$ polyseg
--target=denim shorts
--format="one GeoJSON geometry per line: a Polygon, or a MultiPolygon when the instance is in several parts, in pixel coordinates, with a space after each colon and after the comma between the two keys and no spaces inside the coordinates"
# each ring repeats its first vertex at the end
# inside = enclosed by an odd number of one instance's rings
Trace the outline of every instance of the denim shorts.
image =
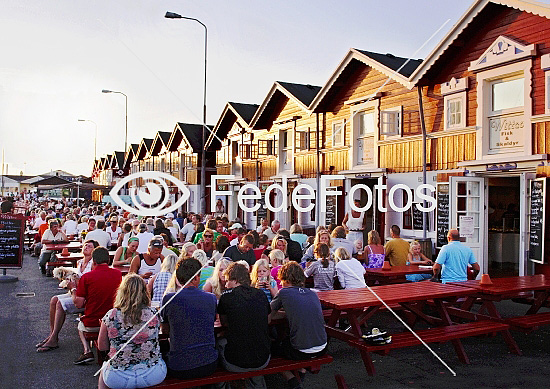
{"type": "Polygon", "coordinates": [[[108,366],[103,370],[103,381],[108,387],[113,389],[122,388],[143,388],[159,384],[165,379],[167,372],[167,368],[165,362],[161,359],[159,359],[158,363],[150,368],[142,368],[129,370],[113,369],[108,366]]]}

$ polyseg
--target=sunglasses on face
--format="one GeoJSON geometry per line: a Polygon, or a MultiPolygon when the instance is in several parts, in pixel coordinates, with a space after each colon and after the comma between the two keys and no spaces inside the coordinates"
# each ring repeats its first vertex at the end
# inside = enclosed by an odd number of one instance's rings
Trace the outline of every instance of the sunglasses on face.
{"type": "Polygon", "coordinates": [[[205,238],[211,238],[214,236],[212,235],[204,235],[205,238]]]}

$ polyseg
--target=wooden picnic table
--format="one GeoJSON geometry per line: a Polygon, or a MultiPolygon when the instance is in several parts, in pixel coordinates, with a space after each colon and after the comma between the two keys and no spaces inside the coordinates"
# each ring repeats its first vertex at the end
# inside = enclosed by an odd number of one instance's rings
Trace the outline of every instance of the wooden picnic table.
{"type": "Polygon", "coordinates": [[[120,265],[118,266],[111,266],[112,268],[117,269],[121,272],[123,276],[128,274],[129,273],[130,265],[120,265]]]}
{"type": "MultiPolygon", "coordinates": [[[[494,303],[500,301],[515,298],[526,292],[533,292],[534,296],[531,305],[525,315],[533,315],[537,313],[541,307],[548,299],[550,295],[550,278],[542,274],[538,275],[519,276],[491,279],[492,284],[488,285],[481,285],[479,280],[472,280],[461,282],[452,282],[453,285],[471,288],[476,290],[476,294],[470,296],[461,304],[459,310],[470,312],[477,298],[481,299],[482,304],[475,318],[479,317],[484,318],[481,313],[486,310],[490,318],[497,319],[502,319],[494,303]]],[[[464,312],[451,308],[453,314],[468,316],[464,312]]]]}
{"type": "Polygon", "coordinates": [[[56,243],[54,244],[50,243],[45,245],[45,249],[49,251],[62,251],[65,247],[69,250],[77,251],[81,249],[82,247],[82,243],[80,242],[69,242],[67,243],[56,243]]]}
{"type": "Polygon", "coordinates": [[[399,283],[406,282],[406,275],[417,274],[433,274],[433,268],[420,268],[419,265],[402,265],[400,266],[392,266],[388,270],[380,268],[366,268],[365,281],[370,285],[376,282],[382,285],[384,284],[399,283]]]}
{"type": "Polygon", "coordinates": [[[64,256],[60,253],[56,253],[55,255],[56,261],[62,262],[63,261],[68,261],[72,263],[74,268],[75,266],[76,268],[76,264],[79,260],[84,258],[84,255],[81,253],[77,253],[71,252],[68,256],[64,256]]]}
{"type": "Polygon", "coordinates": [[[393,334],[394,343],[382,346],[368,346],[362,339],[362,325],[384,306],[374,293],[389,306],[399,305],[409,312],[411,319],[408,324],[412,327],[418,318],[431,325],[439,328],[424,330],[417,332],[425,341],[436,342],[451,341],[460,360],[465,363],[470,362],[461,343],[460,338],[493,332],[501,333],[512,352],[519,354],[520,352],[509,332],[507,324],[487,321],[462,324],[457,325],[452,321],[447,309],[447,301],[455,302],[458,298],[472,295],[476,293],[476,289],[461,286],[428,282],[419,282],[376,286],[371,288],[372,292],[368,288],[326,291],[319,292],[318,297],[325,307],[334,308],[326,326],[328,335],[347,342],[352,346],[359,349],[366,369],[369,375],[374,375],[375,369],[370,355],[371,349],[376,352],[387,351],[391,348],[398,348],[421,344],[412,333],[393,334]],[[426,314],[421,310],[428,300],[434,301],[439,317],[434,317],[426,314]],[[345,331],[336,327],[338,320],[345,313],[350,323],[349,329],[345,331]]]}

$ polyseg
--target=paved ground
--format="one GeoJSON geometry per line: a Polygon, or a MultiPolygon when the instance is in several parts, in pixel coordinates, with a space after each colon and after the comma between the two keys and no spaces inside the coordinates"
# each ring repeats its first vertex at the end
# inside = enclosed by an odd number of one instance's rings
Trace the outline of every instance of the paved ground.
{"type": "MultiPolygon", "coordinates": [[[[365,372],[359,353],[341,342],[332,340],[328,349],[335,361],[323,369],[319,375],[307,375],[305,388],[335,388],[334,375],[338,373],[344,376],[350,388],[382,387],[387,388],[546,388],[550,386],[550,326],[528,335],[512,333],[525,355],[517,356],[509,353],[505,344],[500,337],[467,339],[463,341],[472,365],[464,365],[459,362],[450,344],[433,345],[434,350],[458,373],[455,378],[425,349],[418,347],[394,351],[388,356],[373,356],[378,375],[370,378],[365,372]]],[[[47,316],[49,299],[60,292],[54,279],[40,276],[35,258],[25,256],[23,269],[7,271],[19,277],[19,281],[11,284],[0,284],[0,388],[94,388],[98,381],[93,375],[97,369],[97,365],[75,366],[71,363],[82,352],[73,316],[69,315],[60,336],[60,348],[44,354],[37,354],[33,345],[46,336],[48,329],[47,316]],[[36,297],[16,297],[16,293],[34,292],[36,297]]],[[[498,305],[503,316],[512,316],[524,313],[527,306],[509,302],[498,305]]],[[[388,316],[380,317],[376,325],[391,330],[400,330],[398,325],[388,316]]],[[[266,380],[269,388],[286,388],[280,376],[268,376],[266,380]]]]}

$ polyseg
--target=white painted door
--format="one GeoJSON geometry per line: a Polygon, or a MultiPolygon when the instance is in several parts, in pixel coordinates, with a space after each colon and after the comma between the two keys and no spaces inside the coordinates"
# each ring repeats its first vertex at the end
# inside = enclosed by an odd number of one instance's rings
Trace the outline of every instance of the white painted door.
{"type": "Polygon", "coordinates": [[[530,211],[529,207],[530,199],[530,182],[537,177],[535,173],[522,173],[520,180],[520,241],[519,264],[519,275],[522,276],[528,274],[533,274],[532,265],[528,259],[529,241],[529,215],[530,211]]]}
{"type": "Polygon", "coordinates": [[[470,247],[473,251],[475,257],[481,268],[481,274],[487,272],[487,257],[486,253],[487,249],[484,237],[486,235],[485,226],[486,213],[485,210],[485,178],[481,177],[468,177],[450,176],[449,211],[449,228],[458,228],[462,236],[461,219],[462,216],[473,218],[473,233],[471,237],[467,237],[463,243],[470,247]]]}

